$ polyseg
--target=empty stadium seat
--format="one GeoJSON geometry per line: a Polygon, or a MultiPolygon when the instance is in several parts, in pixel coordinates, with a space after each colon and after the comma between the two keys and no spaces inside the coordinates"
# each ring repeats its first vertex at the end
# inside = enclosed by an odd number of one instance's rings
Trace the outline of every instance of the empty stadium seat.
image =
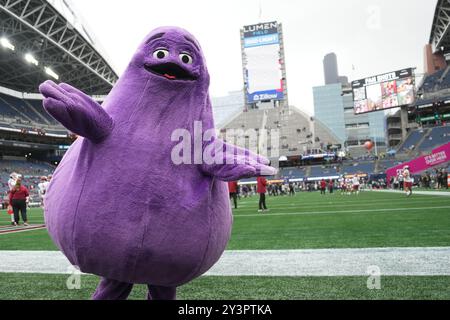
{"type": "Polygon", "coordinates": [[[429,135],[423,142],[419,147],[419,150],[423,152],[426,151],[430,151],[435,148],[450,142],[450,126],[443,126],[445,127],[440,127],[432,128],[431,132],[429,135]]]}
{"type": "Polygon", "coordinates": [[[312,178],[324,177],[331,176],[338,176],[340,173],[340,169],[339,171],[337,167],[329,167],[317,166],[313,166],[315,167],[311,167],[311,171],[310,176],[312,178]]]}
{"type": "Polygon", "coordinates": [[[301,179],[305,178],[306,174],[306,168],[281,168],[279,173],[282,179],[301,179]]]}
{"type": "Polygon", "coordinates": [[[47,163],[39,162],[33,162],[14,160],[0,160],[0,193],[3,197],[8,191],[8,183],[9,177],[12,172],[16,172],[20,174],[24,177],[24,184],[32,191],[37,191],[37,186],[40,181],[39,178],[42,176],[47,176],[54,173],[55,167],[47,163]]]}
{"type": "Polygon", "coordinates": [[[405,141],[401,146],[399,151],[402,152],[408,151],[413,149],[417,147],[419,145],[418,144],[424,135],[426,133],[419,130],[415,130],[409,135],[405,141]]]}
{"type": "Polygon", "coordinates": [[[24,100],[4,94],[0,93],[0,120],[14,119],[15,120],[20,119],[22,123],[27,123],[40,125],[47,126],[61,126],[57,121],[46,112],[42,105],[42,100],[24,100]]]}
{"type": "Polygon", "coordinates": [[[348,163],[344,163],[343,168],[343,173],[349,174],[364,173],[370,174],[375,173],[375,162],[371,161],[367,162],[359,162],[353,163],[355,162],[348,163]]]}

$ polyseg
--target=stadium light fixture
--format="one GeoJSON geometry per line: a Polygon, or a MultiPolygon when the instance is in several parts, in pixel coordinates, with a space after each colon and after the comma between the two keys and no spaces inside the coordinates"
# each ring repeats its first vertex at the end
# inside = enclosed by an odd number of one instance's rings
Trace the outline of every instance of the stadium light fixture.
{"type": "Polygon", "coordinates": [[[49,67],[45,67],[45,72],[49,75],[57,80],[59,79],[59,75],[58,75],[49,67]]]}
{"type": "Polygon", "coordinates": [[[37,66],[39,65],[39,62],[35,59],[33,55],[29,53],[28,52],[25,56],[25,60],[29,63],[34,65],[37,66]]]}
{"type": "Polygon", "coordinates": [[[1,39],[0,37],[0,43],[2,46],[3,47],[13,51],[15,50],[15,46],[6,38],[2,37],[1,39]]]}

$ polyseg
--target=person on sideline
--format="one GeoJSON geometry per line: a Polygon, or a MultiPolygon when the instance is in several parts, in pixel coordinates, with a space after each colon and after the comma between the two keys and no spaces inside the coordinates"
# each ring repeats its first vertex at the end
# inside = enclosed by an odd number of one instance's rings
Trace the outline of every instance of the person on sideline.
{"type": "Polygon", "coordinates": [[[320,190],[321,194],[325,195],[326,193],[327,184],[325,180],[326,179],[322,179],[320,183],[320,190]]]}
{"type": "Polygon", "coordinates": [[[259,202],[259,208],[258,212],[262,212],[269,211],[267,208],[266,203],[267,181],[265,177],[258,177],[257,180],[257,193],[258,193],[260,197],[259,202]]]}
{"type": "Polygon", "coordinates": [[[334,190],[334,181],[331,179],[330,178],[328,185],[328,189],[330,194],[333,194],[334,190]]]}
{"type": "Polygon", "coordinates": [[[289,196],[295,196],[295,188],[293,183],[291,183],[293,182],[289,183],[289,196]]]}
{"type": "Polygon", "coordinates": [[[234,204],[234,208],[237,209],[238,209],[237,202],[238,184],[238,182],[236,181],[231,181],[233,182],[228,182],[228,186],[229,190],[230,199],[233,199],[234,204]]]}
{"type": "Polygon", "coordinates": [[[47,189],[49,184],[48,179],[45,175],[41,177],[41,181],[38,185],[38,190],[41,201],[41,207],[44,208],[44,200],[47,189]]]}
{"type": "Polygon", "coordinates": [[[360,180],[358,176],[356,175],[355,175],[352,180],[352,188],[353,186],[352,194],[354,194],[359,195],[360,191],[360,180]]]}
{"type": "Polygon", "coordinates": [[[14,224],[15,226],[19,225],[20,218],[19,215],[19,210],[21,213],[22,219],[24,223],[24,226],[28,226],[27,211],[27,199],[29,196],[29,191],[24,185],[23,187],[21,178],[18,178],[15,187],[11,190],[10,195],[10,202],[12,206],[14,214],[14,220],[15,218],[14,224]]]}
{"type": "Polygon", "coordinates": [[[403,170],[402,175],[404,178],[404,190],[407,196],[411,196],[412,194],[413,178],[412,178],[410,173],[409,166],[405,166],[403,170]]]}
{"type": "MultiPolygon", "coordinates": [[[[8,181],[8,186],[9,194],[15,187],[16,183],[19,176],[16,172],[12,172],[10,175],[10,179],[8,181]]],[[[14,225],[15,225],[15,220],[13,212],[11,215],[11,224],[14,225]]],[[[11,201],[9,201],[8,208],[8,212],[12,212],[12,206],[11,201]]],[[[9,196],[8,197],[9,199],[9,196]]]]}

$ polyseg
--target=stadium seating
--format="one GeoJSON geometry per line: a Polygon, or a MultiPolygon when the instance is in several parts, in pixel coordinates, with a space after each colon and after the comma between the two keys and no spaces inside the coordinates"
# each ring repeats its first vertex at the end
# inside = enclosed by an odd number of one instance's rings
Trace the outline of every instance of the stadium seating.
{"type": "Polygon", "coordinates": [[[440,70],[424,78],[423,82],[418,92],[422,92],[426,94],[429,93],[433,93],[448,89],[450,89],[450,67],[445,68],[447,69],[440,70]]]}
{"type": "Polygon", "coordinates": [[[39,112],[40,121],[41,123],[43,119],[44,120],[46,124],[53,125],[58,125],[58,122],[49,114],[43,109],[42,102],[41,100],[25,100],[25,104],[26,103],[36,110],[38,112],[39,112]]]}
{"type": "Polygon", "coordinates": [[[399,151],[402,152],[407,152],[416,148],[417,148],[418,145],[420,141],[426,132],[422,132],[419,130],[414,130],[416,131],[412,131],[403,144],[400,146],[399,151]]]}
{"type": "Polygon", "coordinates": [[[331,167],[313,166],[315,167],[311,167],[311,171],[310,176],[312,178],[325,177],[332,176],[336,176],[340,175],[340,169],[337,167],[331,167]]]}
{"type": "Polygon", "coordinates": [[[25,100],[4,94],[0,93],[0,120],[6,123],[10,122],[12,123],[29,124],[32,128],[39,127],[48,130],[55,129],[59,129],[60,132],[63,127],[44,110],[41,100],[25,100]]]}
{"type": "Polygon", "coordinates": [[[376,166],[375,161],[366,161],[358,162],[351,161],[343,163],[342,165],[337,164],[330,166],[317,166],[297,168],[280,168],[279,174],[281,179],[294,179],[313,178],[317,178],[335,176],[339,176],[342,174],[350,174],[361,173],[372,174],[376,172],[375,168],[376,166]]]}
{"type": "Polygon", "coordinates": [[[281,178],[286,179],[284,178],[291,179],[302,179],[306,177],[306,168],[282,168],[279,173],[281,177],[281,178]]]}
{"type": "Polygon", "coordinates": [[[441,80],[441,78],[444,74],[446,71],[446,69],[442,69],[444,70],[440,70],[435,73],[428,76],[424,79],[421,89],[425,92],[431,92],[438,91],[442,89],[449,88],[450,86],[450,77],[447,73],[444,79],[441,80]]]}
{"type": "Polygon", "coordinates": [[[4,100],[0,99],[0,114],[2,118],[11,118],[13,119],[17,116],[17,112],[16,112],[12,109],[10,107],[4,100]]]}
{"type": "Polygon", "coordinates": [[[1,95],[0,99],[4,101],[12,110],[16,111],[16,116],[21,118],[27,121],[39,123],[40,121],[39,117],[31,108],[27,108],[25,103],[23,100],[13,97],[5,95],[1,95]]]}
{"type": "Polygon", "coordinates": [[[400,161],[394,160],[380,160],[378,164],[378,171],[380,172],[384,172],[388,169],[393,167],[401,163],[400,161]]]}
{"type": "Polygon", "coordinates": [[[24,177],[24,184],[30,189],[30,193],[36,195],[37,191],[37,186],[40,181],[40,176],[47,176],[54,173],[55,167],[47,163],[37,162],[32,162],[13,160],[0,160],[0,193],[3,197],[8,191],[8,183],[9,177],[12,172],[16,172],[20,174],[24,177]]]}
{"type": "Polygon", "coordinates": [[[343,167],[342,172],[347,174],[364,173],[370,174],[375,173],[375,162],[373,161],[368,161],[366,162],[354,162],[344,163],[343,167]]]}
{"type": "Polygon", "coordinates": [[[244,112],[223,127],[222,134],[222,138],[225,132],[229,135],[230,129],[242,129],[245,131],[251,129],[256,130],[260,135],[261,129],[266,129],[271,133],[267,138],[267,145],[270,157],[274,157],[304,154],[310,154],[317,150],[326,150],[328,145],[340,144],[339,139],[319,121],[311,117],[292,106],[289,110],[281,110],[276,108],[264,110],[251,110],[244,112]]]}
{"type": "Polygon", "coordinates": [[[437,127],[432,129],[428,136],[419,147],[419,150],[423,152],[429,151],[439,146],[447,143],[450,142],[450,126],[446,126],[442,127],[437,127]]]}

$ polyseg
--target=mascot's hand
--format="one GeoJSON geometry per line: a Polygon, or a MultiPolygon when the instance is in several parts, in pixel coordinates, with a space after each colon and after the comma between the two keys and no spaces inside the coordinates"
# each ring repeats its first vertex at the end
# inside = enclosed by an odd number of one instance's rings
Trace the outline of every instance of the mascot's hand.
{"type": "Polygon", "coordinates": [[[215,177],[223,181],[234,181],[242,179],[260,176],[271,176],[277,174],[277,169],[270,167],[270,161],[264,157],[258,155],[248,150],[232,145],[228,144],[217,138],[215,141],[205,146],[204,153],[208,158],[202,166],[202,170],[207,174],[215,177]]]}
{"type": "Polygon", "coordinates": [[[79,90],[67,84],[63,83],[58,85],[51,81],[47,81],[40,85],[39,89],[45,98],[43,105],[47,112],[51,115],[69,130],[96,143],[103,141],[110,133],[113,127],[113,120],[99,104],[90,97],[79,90]]]}

